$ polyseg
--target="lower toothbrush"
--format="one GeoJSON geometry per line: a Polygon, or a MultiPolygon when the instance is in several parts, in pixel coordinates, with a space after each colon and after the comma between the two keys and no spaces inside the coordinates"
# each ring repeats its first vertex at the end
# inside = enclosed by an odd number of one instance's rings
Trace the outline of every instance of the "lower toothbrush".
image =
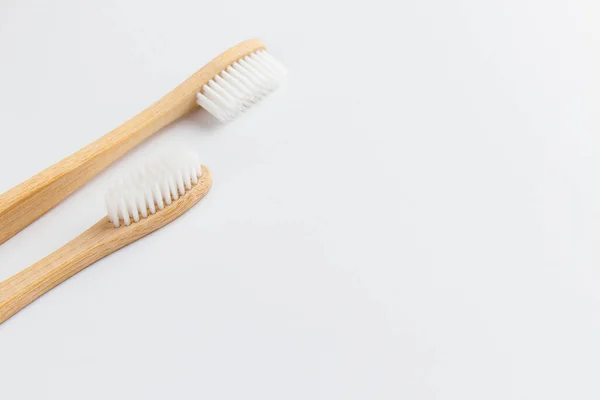
{"type": "Polygon", "coordinates": [[[162,159],[137,172],[119,183],[107,196],[108,217],[104,218],[73,240],[58,250],[10,278],[0,283],[0,323],[5,321],[32,302],[62,282],[104,257],[168,224],[188,210],[206,195],[211,186],[212,180],[209,170],[200,164],[198,157],[192,154],[178,154],[162,159]]]}

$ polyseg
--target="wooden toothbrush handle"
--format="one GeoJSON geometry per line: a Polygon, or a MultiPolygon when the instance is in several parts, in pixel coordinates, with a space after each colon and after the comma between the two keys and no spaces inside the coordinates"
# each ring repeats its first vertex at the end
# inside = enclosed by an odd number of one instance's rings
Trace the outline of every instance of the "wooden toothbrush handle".
{"type": "Polygon", "coordinates": [[[0,196],[0,245],[48,211],[116,160],[157,131],[193,109],[198,107],[196,103],[196,93],[214,76],[238,59],[257,50],[266,48],[259,39],[249,39],[222,53],[157,102],[133,118],[101,138],[63,160],[1,195],[0,196]]]}
{"type": "Polygon", "coordinates": [[[103,219],[79,236],[48,256],[10,278],[0,283],[0,324],[9,318],[45,293],[98,260],[116,250],[109,245],[111,236],[116,230],[107,219],[103,219]]]}
{"type": "Polygon", "coordinates": [[[114,227],[107,216],[76,238],[48,256],[8,279],[0,283],[0,324],[51,289],[100,259],[141,238],[161,228],[180,216],[192,207],[208,193],[212,184],[212,175],[206,167],[202,166],[202,172],[197,184],[171,204],[161,210],[127,226],[114,227]]]}

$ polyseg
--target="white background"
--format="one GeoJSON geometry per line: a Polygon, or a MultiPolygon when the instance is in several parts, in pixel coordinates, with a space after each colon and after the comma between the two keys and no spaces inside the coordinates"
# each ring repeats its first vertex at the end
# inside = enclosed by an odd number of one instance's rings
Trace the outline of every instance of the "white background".
{"type": "Polygon", "coordinates": [[[183,143],[197,150],[216,178],[211,193],[197,206],[171,225],[93,265],[0,326],[0,399],[597,399],[600,395],[600,179],[600,8],[595,0],[521,0],[297,1],[64,1],[0,0],[0,191],[4,191],[87,144],[141,111],[228,47],[247,38],[260,37],[290,71],[288,85],[232,123],[223,126],[201,110],[168,127],[0,248],[0,280],[8,277],[66,243],[104,215],[104,194],[111,176],[130,162],[170,143],[183,143]]]}

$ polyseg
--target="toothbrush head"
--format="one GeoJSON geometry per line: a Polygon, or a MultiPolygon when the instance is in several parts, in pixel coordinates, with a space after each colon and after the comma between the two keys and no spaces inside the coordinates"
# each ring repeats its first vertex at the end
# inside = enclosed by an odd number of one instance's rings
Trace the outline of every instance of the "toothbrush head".
{"type": "Polygon", "coordinates": [[[222,122],[226,122],[232,120],[275,90],[285,81],[287,71],[283,65],[265,50],[261,48],[239,58],[211,78],[196,95],[196,102],[222,122]]]}
{"type": "MultiPolygon", "coordinates": [[[[234,46],[216,57],[195,73],[174,90],[156,104],[168,112],[166,116],[161,115],[158,119],[166,121],[162,126],[172,120],[199,106],[203,108],[223,123],[235,118],[279,87],[285,80],[287,72],[284,66],[271,55],[267,51],[263,42],[257,39],[249,39],[234,46]]],[[[159,117],[153,114],[148,118],[159,117]]]]}
{"type": "Polygon", "coordinates": [[[160,222],[161,226],[169,222],[185,212],[205,195],[210,188],[212,181],[209,170],[200,164],[199,158],[195,153],[188,151],[178,151],[163,156],[117,180],[106,196],[106,202],[108,218],[115,228],[126,227],[139,223],[160,222]]]}

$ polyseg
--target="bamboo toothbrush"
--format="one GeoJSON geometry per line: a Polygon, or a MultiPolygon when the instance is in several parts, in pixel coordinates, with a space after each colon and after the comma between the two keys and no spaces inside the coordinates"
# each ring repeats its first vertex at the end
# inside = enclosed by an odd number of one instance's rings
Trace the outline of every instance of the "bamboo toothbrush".
{"type": "Polygon", "coordinates": [[[263,43],[256,38],[243,42],[222,53],[153,105],[98,140],[8,191],[0,196],[0,245],[52,208],[120,157],[163,127],[176,120],[199,105],[223,122],[231,120],[276,88],[286,76],[285,68],[267,52],[263,43]]]}
{"type": "Polygon", "coordinates": [[[197,155],[185,152],[178,153],[162,159],[137,172],[115,186],[107,196],[108,217],[104,218],[66,245],[28,268],[0,283],[0,324],[48,291],[75,274],[102,258],[164,226],[183,214],[205,196],[209,190],[212,182],[210,171],[201,165],[197,155]]]}

